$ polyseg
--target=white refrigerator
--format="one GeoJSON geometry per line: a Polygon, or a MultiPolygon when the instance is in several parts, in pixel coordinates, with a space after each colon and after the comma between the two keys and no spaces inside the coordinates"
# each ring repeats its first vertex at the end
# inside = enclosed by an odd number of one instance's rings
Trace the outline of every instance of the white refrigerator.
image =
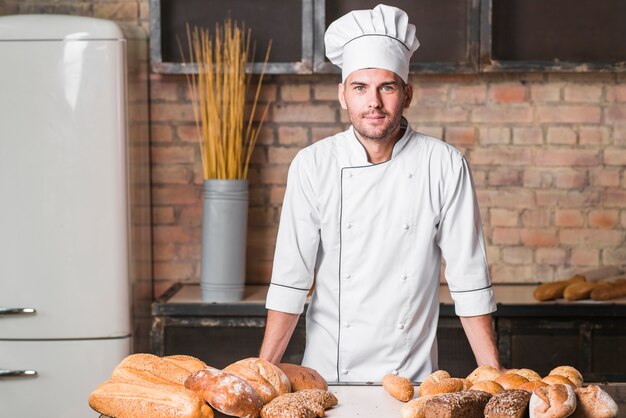
{"type": "Polygon", "coordinates": [[[80,17],[44,15],[0,16],[0,416],[10,418],[30,417],[65,418],[97,416],[88,406],[87,397],[94,388],[109,377],[114,366],[131,351],[127,155],[125,41],[119,27],[110,21],[80,17]]]}

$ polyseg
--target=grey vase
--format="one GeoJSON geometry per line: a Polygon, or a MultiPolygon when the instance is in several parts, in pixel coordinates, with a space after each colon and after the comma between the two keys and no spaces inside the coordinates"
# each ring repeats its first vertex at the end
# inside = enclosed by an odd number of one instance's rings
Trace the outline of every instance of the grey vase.
{"type": "Polygon", "coordinates": [[[202,301],[207,302],[227,302],[240,301],[243,297],[245,281],[246,259],[247,220],[248,208],[248,180],[223,180],[211,179],[204,181],[204,194],[202,238],[201,289],[202,301]]]}

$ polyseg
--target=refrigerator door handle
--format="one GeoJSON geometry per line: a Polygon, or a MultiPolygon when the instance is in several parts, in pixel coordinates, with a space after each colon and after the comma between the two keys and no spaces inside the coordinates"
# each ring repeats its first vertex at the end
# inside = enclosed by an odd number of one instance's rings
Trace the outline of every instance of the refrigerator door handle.
{"type": "Polygon", "coordinates": [[[33,308],[1,308],[0,306],[0,316],[5,315],[29,315],[37,313],[35,312],[37,311],[33,308]]]}
{"type": "Polygon", "coordinates": [[[0,378],[11,377],[33,377],[38,375],[37,371],[33,370],[8,370],[0,369],[0,378]]]}

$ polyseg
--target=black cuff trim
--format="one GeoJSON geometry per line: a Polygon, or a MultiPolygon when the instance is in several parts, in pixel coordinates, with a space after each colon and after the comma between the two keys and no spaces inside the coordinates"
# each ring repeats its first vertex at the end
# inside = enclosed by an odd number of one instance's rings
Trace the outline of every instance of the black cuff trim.
{"type": "Polygon", "coordinates": [[[469,290],[457,291],[450,290],[450,293],[464,293],[480,291],[492,288],[492,285],[489,285],[489,286],[478,289],[469,290]]]}
{"type": "Polygon", "coordinates": [[[306,289],[289,286],[275,283],[270,283],[270,285],[273,285],[288,288],[301,291],[307,292],[311,289],[306,289]]]}

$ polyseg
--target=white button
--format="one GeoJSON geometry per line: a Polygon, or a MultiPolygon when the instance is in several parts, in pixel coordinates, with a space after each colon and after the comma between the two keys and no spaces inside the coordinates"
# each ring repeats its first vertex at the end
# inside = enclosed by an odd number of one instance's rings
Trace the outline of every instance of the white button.
{"type": "Polygon", "coordinates": [[[398,324],[398,329],[403,330],[404,328],[404,324],[398,324]]]}
{"type": "Polygon", "coordinates": [[[407,224],[403,224],[403,226],[402,226],[404,230],[409,230],[409,225],[407,224]]]}
{"type": "Polygon", "coordinates": [[[349,371],[348,369],[342,369],[342,374],[346,375],[350,372],[349,371]]]}
{"type": "Polygon", "coordinates": [[[348,328],[350,327],[350,322],[345,322],[345,327],[348,328]]]}
{"type": "Polygon", "coordinates": [[[394,375],[398,375],[399,374],[398,370],[393,370],[391,373],[394,375]]]}
{"type": "Polygon", "coordinates": [[[350,275],[348,275],[344,277],[346,278],[344,279],[348,280],[352,278],[352,276],[350,275]]]}
{"type": "Polygon", "coordinates": [[[353,177],[353,173],[349,172],[348,175],[348,177],[351,177],[349,178],[353,177]]]}
{"type": "Polygon", "coordinates": [[[410,179],[413,177],[413,173],[409,173],[408,176],[409,180],[410,179]]]}
{"type": "Polygon", "coordinates": [[[409,278],[408,277],[407,275],[403,275],[401,279],[404,281],[405,281],[409,278]]]}
{"type": "Polygon", "coordinates": [[[351,229],[352,228],[352,224],[350,223],[349,222],[346,226],[347,229],[351,229]]]}

